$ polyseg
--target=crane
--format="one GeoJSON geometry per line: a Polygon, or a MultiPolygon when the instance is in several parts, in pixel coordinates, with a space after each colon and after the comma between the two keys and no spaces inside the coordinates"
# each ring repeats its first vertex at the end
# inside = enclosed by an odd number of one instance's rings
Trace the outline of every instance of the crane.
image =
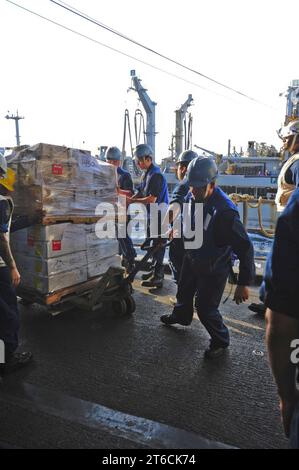
{"type": "Polygon", "coordinates": [[[144,109],[146,113],[146,128],[145,133],[146,139],[146,143],[151,146],[155,157],[155,138],[156,134],[155,127],[155,107],[157,103],[153,102],[150,98],[148,94],[146,89],[141,85],[141,81],[136,75],[135,70],[131,70],[130,75],[131,73],[132,85],[131,89],[137,92],[144,109]]]}
{"type": "MultiPolygon", "coordinates": [[[[175,111],[176,120],[175,133],[175,154],[176,160],[180,154],[190,146],[190,132],[187,140],[186,132],[184,132],[184,122],[186,114],[188,109],[193,103],[193,99],[191,94],[189,94],[187,100],[182,104],[180,108],[175,111]],[[183,144],[184,134],[185,136],[185,149],[183,144]]],[[[192,120],[189,120],[189,127],[190,127],[192,120]]],[[[188,130],[191,132],[191,129],[188,130]]]]}

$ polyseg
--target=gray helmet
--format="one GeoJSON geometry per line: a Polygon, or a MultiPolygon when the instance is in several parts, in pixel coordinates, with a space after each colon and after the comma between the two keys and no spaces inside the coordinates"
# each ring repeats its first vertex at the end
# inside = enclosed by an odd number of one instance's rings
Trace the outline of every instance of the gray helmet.
{"type": "Polygon", "coordinates": [[[198,157],[198,154],[195,152],[191,150],[185,150],[180,154],[177,162],[175,163],[177,164],[182,163],[188,165],[193,159],[198,157]]]}
{"type": "Polygon", "coordinates": [[[153,157],[153,151],[151,147],[147,144],[140,144],[138,145],[137,145],[134,151],[134,157],[138,159],[141,159],[147,157],[153,157]]]}
{"type": "Polygon", "coordinates": [[[197,157],[191,161],[188,167],[186,178],[189,186],[196,187],[203,187],[210,183],[215,181],[217,177],[218,173],[217,165],[211,158],[207,158],[197,157]]]}
{"type": "Polygon", "coordinates": [[[122,157],[122,154],[120,150],[115,146],[111,146],[113,147],[109,147],[106,152],[105,157],[106,160],[111,160],[120,161],[122,157]]]}

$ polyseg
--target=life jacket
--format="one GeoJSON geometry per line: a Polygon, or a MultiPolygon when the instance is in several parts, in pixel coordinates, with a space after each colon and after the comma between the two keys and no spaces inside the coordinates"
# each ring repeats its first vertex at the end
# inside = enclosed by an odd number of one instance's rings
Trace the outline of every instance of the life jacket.
{"type": "MultiPolygon", "coordinates": [[[[227,195],[217,186],[208,200],[204,203],[203,212],[203,241],[202,246],[198,249],[187,249],[187,254],[196,264],[196,269],[205,274],[217,273],[217,270],[230,269],[232,262],[232,248],[229,246],[219,246],[215,244],[214,233],[215,219],[217,214],[233,210],[238,214],[237,208],[227,195]]],[[[190,194],[186,197],[190,200],[189,204],[194,204],[190,198],[190,194]]]]}
{"type": "MultiPolygon", "coordinates": [[[[7,217],[6,223],[7,225],[8,230],[7,233],[8,240],[9,240],[10,234],[10,230],[12,219],[13,212],[14,206],[12,199],[9,197],[7,197],[0,195],[0,201],[4,201],[3,200],[8,202],[7,217]]],[[[6,264],[2,258],[1,256],[0,259],[0,268],[5,267],[6,267],[6,264]]]]}
{"type": "Polygon", "coordinates": [[[119,185],[120,189],[128,189],[125,184],[126,180],[128,181],[129,180],[133,190],[133,184],[131,176],[129,172],[120,167],[117,167],[118,183],[118,187],[119,185]]]}
{"type": "Polygon", "coordinates": [[[295,161],[299,160],[299,153],[296,153],[289,158],[283,166],[278,177],[278,188],[275,200],[277,207],[277,212],[282,212],[287,204],[290,197],[296,188],[295,184],[290,184],[286,182],[285,176],[287,171],[295,161]]]}
{"type": "Polygon", "coordinates": [[[171,203],[176,202],[180,203],[178,204],[183,204],[185,201],[185,199],[189,191],[189,185],[186,179],[183,179],[174,189],[173,193],[172,194],[172,198],[171,203]]]}
{"type": "Polygon", "coordinates": [[[151,166],[144,175],[144,176],[141,182],[140,189],[144,196],[145,197],[150,195],[149,191],[150,183],[150,182],[152,178],[155,174],[159,174],[162,175],[163,179],[163,186],[161,191],[157,198],[157,199],[156,203],[160,204],[162,203],[169,204],[169,200],[167,184],[166,180],[159,167],[153,164],[151,166]]]}

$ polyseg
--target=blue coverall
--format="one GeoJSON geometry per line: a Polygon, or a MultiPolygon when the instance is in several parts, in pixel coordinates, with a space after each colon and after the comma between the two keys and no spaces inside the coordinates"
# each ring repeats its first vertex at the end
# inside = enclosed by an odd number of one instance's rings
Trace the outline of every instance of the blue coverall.
{"type": "MultiPolygon", "coordinates": [[[[264,279],[264,287],[265,293],[264,302],[267,308],[271,309],[272,311],[287,315],[296,319],[299,321],[299,306],[298,302],[299,282],[299,187],[293,193],[288,202],[286,207],[278,219],[275,234],[272,252],[267,261],[267,267],[264,279]]],[[[292,421],[290,441],[293,448],[299,449],[299,402],[292,421]]]]}
{"type": "MultiPolygon", "coordinates": [[[[236,207],[224,192],[217,186],[208,200],[204,203],[203,216],[204,225],[203,232],[203,243],[201,248],[186,250],[183,263],[180,279],[178,284],[177,303],[174,307],[172,317],[180,323],[187,325],[191,323],[193,316],[193,308],[194,296],[196,296],[195,304],[199,318],[211,337],[210,348],[227,347],[229,344],[229,332],[223,321],[218,309],[231,268],[232,251],[236,254],[240,261],[238,284],[246,286],[252,282],[255,272],[253,247],[241,221],[236,207]]],[[[194,200],[190,199],[189,204],[194,205],[194,200]]]]}
{"type": "MultiPolygon", "coordinates": [[[[127,260],[130,265],[134,262],[136,256],[136,252],[134,248],[132,240],[126,231],[126,238],[118,238],[121,253],[126,260],[127,260]]],[[[130,191],[133,193],[133,184],[131,176],[129,172],[120,167],[117,167],[118,181],[118,185],[120,189],[130,191]]]]}
{"type": "MultiPolygon", "coordinates": [[[[292,184],[296,186],[296,188],[299,188],[299,160],[296,160],[290,167],[287,171],[285,177],[285,179],[288,184],[292,184]]],[[[266,296],[265,287],[265,279],[270,277],[271,275],[271,259],[273,250],[273,246],[272,249],[267,258],[266,264],[265,268],[264,279],[260,287],[259,293],[259,297],[262,302],[265,303],[265,294],[266,296]]]]}
{"type": "MultiPolygon", "coordinates": [[[[169,200],[167,184],[166,180],[159,167],[153,164],[148,168],[148,169],[143,176],[140,186],[138,190],[141,196],[142,197],[146,197],[151,195],[157,197],[156,204],[169,204],[169,200]]],[[[163,262],[166,248],[164,247],[155,252],[154,256],[153,256],[155,264],[155,275],[158,275],[162,277],[162,274],[164,270],[163,266],[163,262]]],[[[147,208],[148,217],[147,238],[151,237],[150,236],[150,203],[146,206],[147,208]]],[[[153,246],[159,243],[159,239],[153,239],[153,246]]]]}
{"type": "MultiPolygon", "coordinates": [[[[179,280],[185,252],[183,238],[182,237],[178,238],[174,238],[171,243],[169,247],[169,262],[175,282],[178,283],[179,280]]],[[[189,191],[189,184],[184,180],[175,187],[170,204],[177,203],[182,206],[189,191]]]]}

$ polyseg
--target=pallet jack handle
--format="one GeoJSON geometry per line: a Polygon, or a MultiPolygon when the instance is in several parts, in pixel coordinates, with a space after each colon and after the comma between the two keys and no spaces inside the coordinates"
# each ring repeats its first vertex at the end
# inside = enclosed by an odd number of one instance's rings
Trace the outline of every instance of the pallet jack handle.
{"type": "Polygon", "coordinates": [[[132,283],[134,280],[138,272],[142,270],[146,266],[147,262],[152,256],[155,252],[162,248],[170,246],[171,242],[172,244],[172,239],[171,241],[167,241],[167,239],[159,237],[159,241],[156,245],[152,245],[151,242],[155,238],[146,239],[144,243],[141,246],[141,250],[148,252],[144,255],[144,256],[140,261],[136,263],[136,266],[129,275],[125,278],[126,282],[132,283]]]}

